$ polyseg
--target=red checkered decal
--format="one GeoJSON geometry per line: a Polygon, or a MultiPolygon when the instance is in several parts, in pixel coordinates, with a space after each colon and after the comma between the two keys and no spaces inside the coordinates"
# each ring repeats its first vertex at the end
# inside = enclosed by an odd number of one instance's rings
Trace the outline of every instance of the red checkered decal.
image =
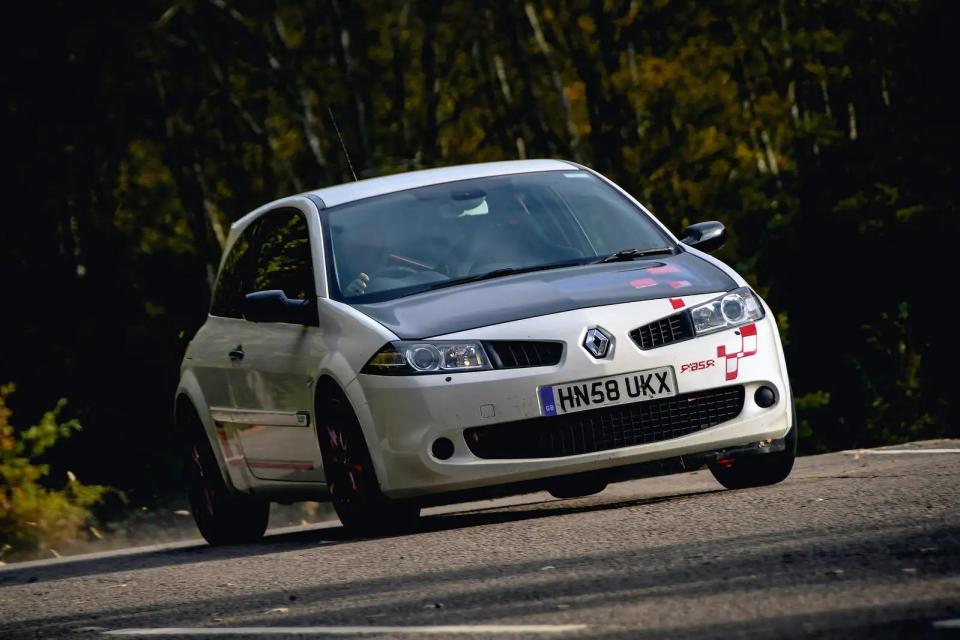
{"type": "Polygon", "coordinates": [[[743,326],[739,329],[740,345],[739,350],[733,351],[728,351],[726,345],[719,345],[717,348],[717,357],[725,359],[725,379],[728,381],[738,378],[739,363],[740,359],[755,355],[757,351],[757,346],[758,342],[756,325],[752,323],[743,326]]]}

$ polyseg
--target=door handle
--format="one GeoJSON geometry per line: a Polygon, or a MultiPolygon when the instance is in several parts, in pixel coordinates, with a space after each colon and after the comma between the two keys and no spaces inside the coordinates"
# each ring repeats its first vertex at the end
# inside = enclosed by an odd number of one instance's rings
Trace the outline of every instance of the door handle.
{"type": "Polygon", "coordinates": [[[237,347],[229,352],[228,355],[231,361],[237,362],[242,360],[245,354],[243,350],[242,345],[237,345],[237,347]]]}

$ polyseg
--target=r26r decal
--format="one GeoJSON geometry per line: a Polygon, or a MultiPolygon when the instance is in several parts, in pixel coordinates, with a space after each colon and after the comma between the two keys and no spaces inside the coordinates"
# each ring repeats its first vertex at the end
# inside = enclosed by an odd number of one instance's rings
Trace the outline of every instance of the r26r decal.
{"type": "Polygon", "coordinates": [[[681,365],[680,373],[689,373],[704,370],[715,366],[715,359],[707,359],[709,360],[697,361],[681,365]]]}

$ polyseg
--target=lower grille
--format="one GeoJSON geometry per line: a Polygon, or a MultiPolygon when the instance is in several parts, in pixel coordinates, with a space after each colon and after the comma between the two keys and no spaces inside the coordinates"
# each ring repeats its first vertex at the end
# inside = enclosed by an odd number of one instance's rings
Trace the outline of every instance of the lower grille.
{"type": "Polygon", "coordinates": [[[545,417],[466,429],[464,435],[469,448],[478,457],[486,459],[516,459],[561,457],[663,441],[697,432],[715,426],[738,416],[744,407],[745,391],[742,384],[690,393],[662,399],[603,408],[552,417],[545,417]]]}

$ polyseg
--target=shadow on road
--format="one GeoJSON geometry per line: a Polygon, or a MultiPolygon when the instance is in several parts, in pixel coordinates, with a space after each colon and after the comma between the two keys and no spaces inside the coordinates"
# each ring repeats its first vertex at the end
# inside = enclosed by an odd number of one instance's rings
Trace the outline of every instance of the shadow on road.
{"type": "MultiPolygon", "coordinates": [[[[641,546],[544,557],[512,563],[388,575],[344,582],[344,576],[317,576],[316,583],[291,589],[276,589],[183,602],[134,604],[101,612],[95,621],[98,628],[167,626],[173,617],[189,625],[207,625],[221,611],[239,612],[238,624],[260,624],[264,612],[280,603],[296,602],[299,611],[283,616],[283,626],[308,626],[318,623],[315,608],[337,603],[323,612],[323,624],[348,625],[389,614],[391,625],[450,624],[525,618],[556,612],[557,603],[574,606],[579,619],[588,619],[593,611],[625,603],[657,606],[708,599],[719,593],[740,593],[744,599],[766,590],[802,590],[813,594],[825,589],[859,589],[865,584],[885,584],[901,575],[898,564],[914,567],[929,580],[956,575],[960,530],[950,526],[918,528],[902,523],[886,527],[834,529],[828,532],[819,527],[790,531],[787,536],[781,531],[658,545],[655,549],[641,546]],[[537,580],[547,564],[557,572],[549,581],[537,580]],[[937,555],[921,551],[937,544],[937,555]],[[351,600],[352,594],[364,594],[363,598],[351,600]],[[442,607],[435,604],[442,594],[442,607]]],[[[864,626],[866,615],[879,635],[858,637],[924,637],[899,634],[924,628],[933,615],[945,616],[958,610],[955,602],[946,595],[928,601],[879,609],[870,602],[830,613],[831,625],[841,632],[828,637],[844,637],[843,628],[864,626]]],[[[810,637],[808,625],[824,626],[823,614],[759,612],[738,631],[737,637],[810,637]]],[[[591,635],[612,638],[702,637],[716,636],[716,627],[681,624],[681,620],[667,614],[648,621],[649,632],[598,625],[591,635]]],[[[15,626],[0,624],[0,637],[11,637],[28,629],[53,637],[65,635],[79,624],[75,615],[43,615],[15,626]]],[[[229,549],[237,556],[265,553],[287,543],[274,540],[255,547],[229,549]]],[[[191,558],[229,557],[225,550],[204,552],[194,549],[191,558]]],[[[483,518],[492,513],[455,515],[450,520],[483,518]]],[[[165,563],[159,557],[151,558],[156,567],[165,563]]],[[[633,502],[606,504],[609,509],[633,502]]]]}
{"type": "MultiPolygon", "coordinates": [[[[341,526],[318,525],[300,530],[268,535],[260,543],[225,547],[213,547],[201,542],[194,545],[129,552],[106,556],[66,558],[45,565],[21,567],[14,565],[0,569],[0,587],[16,584],[28,583],[97,574],[146,569],[210,561],[237,559],[318,546],[347,544],[370,539],[353,537],[341,526]]],[[[601,501],[603,496],[573,500],[546,500],[541,502],[489,507],[467,511],[424,516],[418,521],[415,528],[391,534],[395,536],[444,531],[502,523],[681,501],[723,491],[719,489],[639,498],[601,501]]]]}

